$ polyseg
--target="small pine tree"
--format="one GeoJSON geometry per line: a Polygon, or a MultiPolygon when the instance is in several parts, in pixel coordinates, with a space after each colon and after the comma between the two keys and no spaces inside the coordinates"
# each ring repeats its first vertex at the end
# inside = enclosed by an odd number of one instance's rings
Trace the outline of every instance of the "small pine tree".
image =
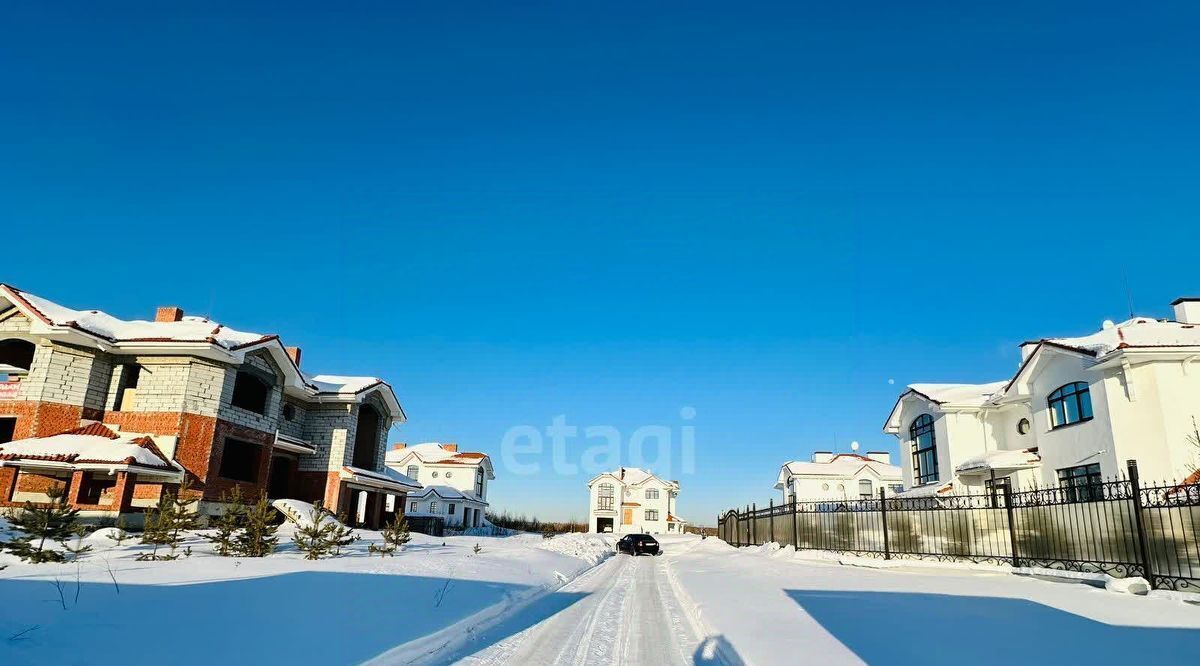
{"type": "Polygon", "coordinates": [[[476,543],[473,548],[473,551],[476,556],[482,552],[482,548],[480,544],[476,543]]]}
{"type": "MultiPolygon", "coordinates": [[[[183,498],[190,487],[186,478],[174,494],[163,493],[157,506],[150,512],[146,514],[146,527],[141,542],[154,545],[153,551],[139,556],[138,560],[174,560],[180,557],[179,551],[185,531],[197,529],[199,522],[199,516],[190,506],[190,501],[183,498]],[[158,546],[169,546],[168,555],[158,555],[158,546]]],[[[192,550],[188,547],[183,549],[183,556],[190,556],[192,550]]]]}
{"type": "Polygon", "coordinates": [[[404,515],[399,515],[380,533],[383,541],[380,545],[372,544],[368,546],[368,553],[378,554],[382,557],[394,555],[397,550],[401,550],[412,539],[404,515]]]}
{"type": "Polygon", "coordinates": [[[62,542],[63,548],[72,555],[72,559],[77,561],[85,553],[89,552],[93,549],[92,545],[84,545],[82,542],[83,538],[87,533],[87,529],[82,525],[77,524],[72,532],[76,537],[74,545],[72,545],[65,541],[62,542]]]}
{"type": "Polygon", "coordinates": [[[330,555],[334,547],[333,533],[337,526],[332,520],[325,520],[330,514],[318,500],[313,506],[308,523],[297,528],[293,536],[293,542],[298,549],[305,554],[305,558],[309,560],[318,560],[330,555]]]}
{"type": "Polygon", "coordinates": [[[274,522],[275,510],[263,494],[258,501],[245,509],[245,521],[235,540],[236,552],[240,555],[247,557],[265,557],[274,551],[278,541],[276,534],[278,527],[274,522]]]}
{"type": "Polygon", "coordinates": [[[25,503],[23,509],[9,518],[10,527],[24,534],[11,540],[3,546],[23,560],[35,563],[60,562],[65,559],[61,552],[45,549],[48,541],[63,544],[75,533],[78,525],[77,519],[79,510],[70,508],[63,501],[63,490],[52,487],[47,493],[52,501],[46,506],[36,506],[30,502],[25,503]]]}
{"type": "Polygon", "coordinates": [[[347,518],[345,514],[338,515],[338,523],[334,525],[334,529],[332,533],[334,553],[335,556],[341,555],[341,551],[343,547],[348,546],[359,540],[360,536],[356,534],[352,528],[346,525],[347,518]]]}
{"type": "Polygon", "coordinates": [[[111,533],[107,535],[110,540],[114,541],[116,546],[120,547],[129,536],[129,532],[127,530],[127,523],[124,516],[118,516],[115,527],[116,531],[115,534],[111,533]]]}
{"type": "Polygon", "coordinates": [[[221,500],[225,507],[222,514],[212,521],[215,529],[215,533],[206,537],[215,547],[216,554],[222,556],[229,556],[233,554],[236,548],[235,539],[239,530],[243,527],[245,521],[246,507],[239,486],[235,486],[231,492],[222,494],[221,500]]]}

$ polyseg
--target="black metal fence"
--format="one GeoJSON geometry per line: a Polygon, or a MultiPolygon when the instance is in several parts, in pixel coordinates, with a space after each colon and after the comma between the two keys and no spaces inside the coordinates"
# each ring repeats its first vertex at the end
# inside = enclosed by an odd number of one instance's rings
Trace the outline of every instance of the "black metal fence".
{"type": "Polygon", "coordinates": [[[1014,491],[1004,485],[986,493],[908,498],[879,498],[841,501],[792,502],[760,509],[731,510],[718,517],[718,536],[733,545],[790,544],[798,550],[818,550],[885,558],[911,558],[966,561],[1105,573],[1115,577],[1142,576],[1155,588],[1200,591],[1200,483],[1141,485],[1135,463],[1130,462],[1128,478],[1073,486],[1014,491]]]}

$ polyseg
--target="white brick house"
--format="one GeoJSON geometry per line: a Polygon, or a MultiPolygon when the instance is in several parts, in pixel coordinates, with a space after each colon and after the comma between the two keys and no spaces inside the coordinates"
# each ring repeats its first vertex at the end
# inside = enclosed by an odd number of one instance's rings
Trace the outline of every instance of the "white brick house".
{"type": "Polygon", "coordinates": [[[1083,486],[1125,471],[1127,460],[1136,460],[1143,477],[1168,480],[1185,478],[1200,469],[1200,445],[1194,442],[1200,403],[1200,299],[1179,299],[1173,303],[1175,319],[1133,318],[1118,324],[1106,321],[1098,332],[1076,338],[1045,338],[1021,344],[1022,362],[1014,377],[984,384],[913,384],[900,395],[883,430],[900,438],[905,486],[919,494],[988,487],[998,483],[1083,486]]]}
{"type": "Polygon", "coordinates": [[[655,534],[681,532],[686,524],[675,515],[675,504],[680,488],[678,481],[661,479],[650,472],[637,468],[623,468],[598,475],[589,481],[589,531],[600,533],[628,534],[635,533],[655,534]]]}
{"type": "Polygon", "coordinates": [[[869,452],[865,455],[825,452],[815,452],[809,461],[790,461],[781,466],[775,486],[781,493],[783,502],[823,500],[836,501],[876,498],[881,489],[887,494],[893,494],[903,489],[903,480],[901,468],[891,464],[889,452],[869,452]]]}
{"type": "Polygon", "coordinates": [[[386,455],[386,463],[389,468],[421,484],[422,488],[409,494],[405,511],[407,515],[440,517],[448,527],[478,527],[485,523],[489,482],[495,479],[494,470],[489,455],[478,452],[460,452],[455,443],[426,443],[410,446],[401,443],[393,445],[386,455]]]}

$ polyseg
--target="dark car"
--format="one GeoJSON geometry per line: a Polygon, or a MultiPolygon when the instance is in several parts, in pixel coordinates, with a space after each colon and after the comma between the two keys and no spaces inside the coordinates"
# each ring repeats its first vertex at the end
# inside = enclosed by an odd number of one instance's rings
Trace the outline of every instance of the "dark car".
{"type": "Polygon", "coordinates": [[[633,534],[625,536],[617,542],[617,553],[626,553],[637,556],[642,554],[655,555],[661,555],[662,552],[659,544],[654,538],[649,535],[643,534],[633,534]]]}

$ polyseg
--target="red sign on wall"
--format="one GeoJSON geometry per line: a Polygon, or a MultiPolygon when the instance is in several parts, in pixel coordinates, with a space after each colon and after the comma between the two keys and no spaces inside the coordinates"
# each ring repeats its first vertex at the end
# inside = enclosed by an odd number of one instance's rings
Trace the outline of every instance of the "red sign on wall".
{"type": "Polygon", "coordinates": [[[19,382],[0,382],[0,400],[16,400],[19,394],[20,384],[19,382]]]}

